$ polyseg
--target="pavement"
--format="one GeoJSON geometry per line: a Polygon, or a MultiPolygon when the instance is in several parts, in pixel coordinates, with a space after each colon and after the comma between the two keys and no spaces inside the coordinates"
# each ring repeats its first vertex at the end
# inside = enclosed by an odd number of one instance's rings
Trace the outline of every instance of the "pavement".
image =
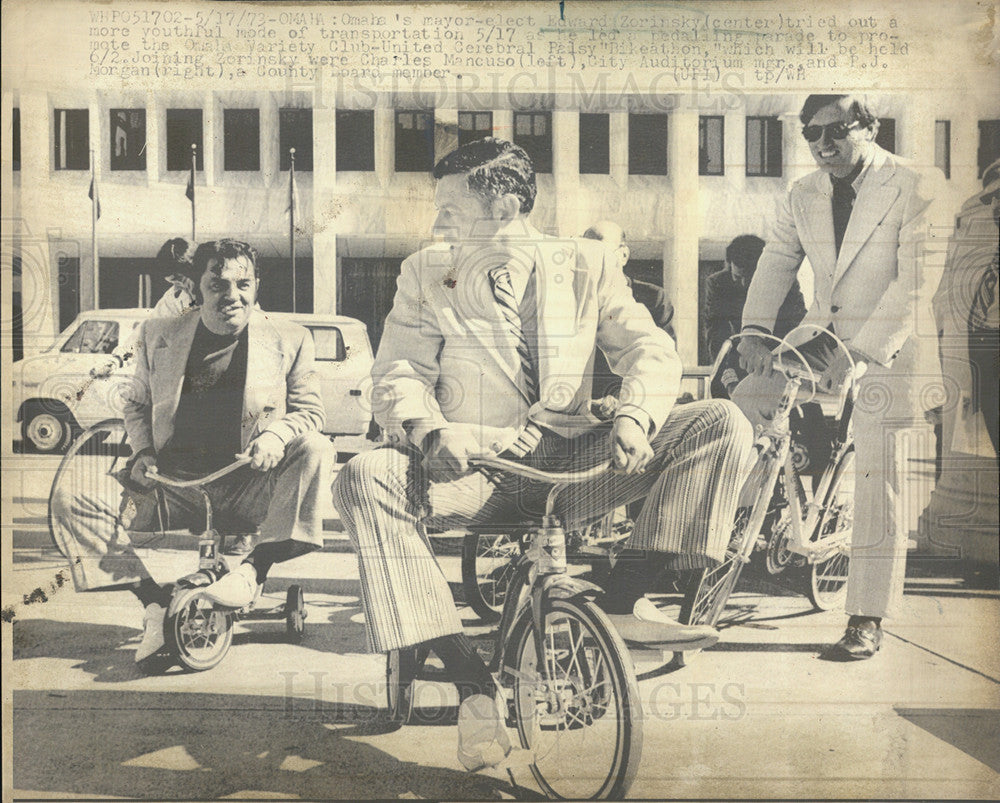
{"type": "MultiPolygon", "coordinates": [[[[356,561],[332,513],[326,549],[274,567],[265,592],[277,605],[292,582],[304,586],[308,615],[303,643],[286,643],[283,622],[240,622],[228,657],[212,671],[145,677],[134,667],[133,652],[140,636],[142,612],[130,594],[77,592],[57,579],[66,566],[47,538],[44,498],[36,492],[55,468],[53,459],[27,456],[4,462],[6,573],[2,593],[6,701],[12,720],[12,770],[6,770],[5,798],[278,799],[509,799],[538,797],[538,789],[524,768],[468,774],[455,758],[457,697],[453,685],[429,681],[417,683],[415,723],[389,733],[384,726],[384,658],[366,653],[356,561]]],[[[887,623],[882,651],[871,661],[844,664],[819,661],[818,653],[843,632],[842,612],[814,613],[805,597],[748,573],[723,616],[720,642],[671,672],[660,652],[633,651],[643,710],[643,758],[629,798],[853,798],[996,799],[1000,794],[1000,597],[994,575],[971,578],[945,562],[913,559],[901,614],[887,623]]],[[[491,633],[461,601],[461,571],[456,539],[439,538],[440,563],[453,588],[469,633],[486,654],[491,633]]],[[[664,595],[656,600],[671,609],[676,600],[664,595]]]]}

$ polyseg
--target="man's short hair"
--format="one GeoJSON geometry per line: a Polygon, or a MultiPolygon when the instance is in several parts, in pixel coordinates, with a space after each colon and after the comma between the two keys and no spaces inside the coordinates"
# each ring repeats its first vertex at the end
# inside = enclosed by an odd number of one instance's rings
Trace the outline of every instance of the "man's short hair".
{"type": "Polygon", "coordinates": [[[877,116],[863,98],[849,94],[813,94],[808,96],[802,107],[799,118],[803,125],[808,125],[810,121],[820,109],[832,104],[839,104],[846,99],[850,101],[848,108],[851,115],[851,122],[857,121],[863,128],[871,128],[877,121],[877,116]]]}
{"type": "Polygon", "coordinates": [[[227,259],[247,258],[253,268],[254,276],[258,279],[257,270],[258,251],[247,243],[233,239],[226,238],[201,244],[194,253],[192,260],[193,271],[195,280],[199,281],[213,259],[218,261],[220,265],[227,259]]]}
{"type": "Polygon", "coordinates": [[[735,237],[726,248],[725,257],[727,261],[735,264],[744,271],[752,274],[755,270],[765,245],[765,241],[756,235],[746,234],[735,237]]]}
{"type": "Polygon", "coordinates": [[[537,191],[534,168],[530,158],[524,149],[507,140],[488,137],[463,145],[445,156],[434,166],[433,175],[436,180],[449,175],[468,174],[468,188],[488,202],[507,194],[513,194],[520,200],[520,213],[527,214],[532,211],[537,191]]]}

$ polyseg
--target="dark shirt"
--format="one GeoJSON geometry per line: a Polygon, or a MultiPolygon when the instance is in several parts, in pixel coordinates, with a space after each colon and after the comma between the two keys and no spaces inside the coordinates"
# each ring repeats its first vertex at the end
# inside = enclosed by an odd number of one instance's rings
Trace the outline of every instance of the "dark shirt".
{"type": "Polygon", "coordinates": [[[162,472],[205,474],[229,464],[241,449],[241,421],[247,369],[248,341],[247,327],[238,335],[216,335],[199,322],[189,354],[174,424],[174,434],[156,458],[162,472]]]}
{"type": "Polygon", "coordinates": [[[832,210],[836,253],[839,255],[845,232],[848,225],[856,194],[853,187],[853,183],[863,168],[863,160],[859,162],[848,176],[839,179],[831,174],[832,190],[832,210]]]}
{"type": "MultiPolygon", "coordinates": [[[[714,361],[727,338],[741,330],[743,310],[745,305],[748,288],[735,281],[727,268],[710,275],[706,283],[705,313],[709,359],[714,361]]],[[[806,312],[804,300],[796,278],[779,310],[773,334],[782,338],[801,322],[806,312]]]]}

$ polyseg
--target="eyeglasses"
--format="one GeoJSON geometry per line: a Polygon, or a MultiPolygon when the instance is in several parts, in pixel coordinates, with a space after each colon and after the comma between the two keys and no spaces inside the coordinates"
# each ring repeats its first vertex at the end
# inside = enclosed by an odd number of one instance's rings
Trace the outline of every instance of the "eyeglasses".
{"type": "Polygon", "coordinates": [[[803,127],[802,132],[803,137],[810,143],[818,141],[823,137],[824,132],[828,132],[830,139],[844,139],[848,135],[849,131],[857,128],[859,124],[857,121],[847,124],[839,121],[825,125],[810,125],[803,127]]]}

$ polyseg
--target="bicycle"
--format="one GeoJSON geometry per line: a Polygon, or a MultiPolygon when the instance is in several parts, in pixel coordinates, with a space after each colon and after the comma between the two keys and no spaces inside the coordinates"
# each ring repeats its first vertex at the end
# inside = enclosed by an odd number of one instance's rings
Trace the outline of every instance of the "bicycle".
{"type": "Polygon", "coordinates": [[[123,419],[107,419],[88,428],[75,440],[60,462],[49,494],[48,515],[49,532],[56,547],[67,559],[73,559],[62,548],[57,529],[66,525],[55,501],[85,492],[93,498],[103,500],[122,499],[118,515],[135,551],[156,582],[173,587],[164,625],[166,645],[164,667],[177,662],[190,671],[210,670],[224,659],[232,643],[235,620],[284,620],[288,642],[300,643],[304,636],[306,613],[302,588],[297,583],[288,587],[284,604],[271,608],[258,607],[260,595],[246,608],[234,609],[217,606],[204,597],[203,589],[230,570],[222,554],[227,538],[239,537],[238,533],[222,533],[213,526],[212,504],[204,486],[248,464],[249,457],[238,455],[235,461],[208,475],[191,479],[171,477],[152,470],[146,474],[160,486],[197,489],[205,505],[205,528],[193,537],[191,530],[171,530],[162,497],[158,494],[159,530],[149,533],[127,531],[135,512],[118,478],[130,454],[123,419]],[[195,537],[198,545],[198,566],[195,572],[174,580],[178,550],[189,550],[195,537]]]}
{"type": "MultiPolygon", "coordinates": [[[[774,417],[756,439],[757,461],[742,489],[737,516],[724,560],[718,566],[693,573],[688,583],[679,619],[684,623],[716,625],[743,569],[755,551],[765,551],[767,572],[773,576],[793,568],[805,570],[805,594],[816,610],[829,610],[844,602],[853,518],[854,447],[851,422],[858,371],[844,343],[831,332],[821,330],[850,360],[849,380],[839,396],[831,454],[811,493],[806,488],[796,464],[799,456],[793,446],[789,421],[792,409],[815,399],[817,376],[806,356],[788,342],[792,335],[809,326],[796,328],[784,339],[760,333],[738,334],[730,338],[718,355],[712,375],[720,374],[734,343],[745,336],[760,337],[776,343],[777,369],[786,376],[786,385],[774,417]],[[811,394],[805,402],[797,401],[797,393],[805,383],[811,394]],[[797,362],[784,362],[789,353],[797,362]]],[[[730,392],[736,383],[726,383],[730,392]]]]}
{"type": "MultiPolygon", "coordinates": [[[[520,539],[489,666],[499,686],[509,693],[508,706],[522,746],[531,753],[531,773],[546,796],[557,798],[620,798],[626,794],[638,770],[642,746],[641,706],[636,676],[626,645],[593,599],[602,589],[567,573],[566,532],[553,510],[558,493],[568,485],[593,479],[609,469],[609,463],[577,473],[548,473],[501,458],[483,457],[469,460],[470,468],[506,472],[551,485],[540,526],[530,528],[520,539]]],[[[426,656],[411,649],[389,651],[386,667],[388,719],[393,726],[405,724],[413,709],[413,681],[423,678],[421,667],[426,656]]]]}

